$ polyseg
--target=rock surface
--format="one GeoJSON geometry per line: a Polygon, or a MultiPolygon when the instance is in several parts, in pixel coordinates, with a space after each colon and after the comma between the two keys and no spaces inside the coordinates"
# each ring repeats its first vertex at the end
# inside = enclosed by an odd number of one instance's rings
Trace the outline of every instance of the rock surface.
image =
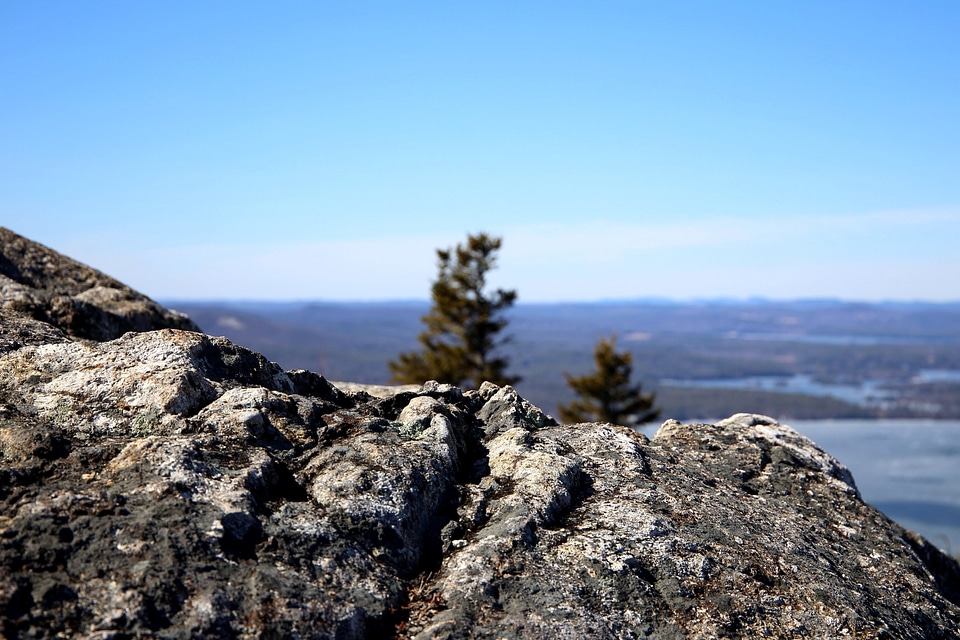
{"type": "MultiPolygon", "coordinates": [[[[630,430],[603,424],[560,426],[507,387],[485,386],[468,392],[435,383],[391,393],[344,392],[314,372],[286,370],[227,340],[172,328],[121,335],[108,341],[77,340],[74,326],[37,306],[10,304],[5,296],[0,359],[0,635],[9,638],[259,637],[326,638],[682,638],[755,637],[957,638],[960,621],[960,566],[862,501],[848,470],[806,438],[766,417],[741,414],[712,426],[666,422],[651,440],[630,430]]],[[[149,314],[180,328],[181,317],[149,314]]]]}
{"type": "MultiPolygon", "coordinates": [[[[117,338],[127,331],[146,331],[165,328],[199,331],[198,327],[185,315],[167,309],[112,278],[0,226],[0,314],[5,326],[10,314],[22,315],[49,324],[74,337],[101,341],[117,338]]],[[[0,339],[0,347],[4,347],[7,339],[3,335],[0,339]]]]}

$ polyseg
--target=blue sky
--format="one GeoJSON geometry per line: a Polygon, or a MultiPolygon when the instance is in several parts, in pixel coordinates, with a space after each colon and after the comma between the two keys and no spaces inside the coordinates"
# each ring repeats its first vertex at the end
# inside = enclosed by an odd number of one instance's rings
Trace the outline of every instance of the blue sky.
{"type": "Polygon", "coordinates": [[[960,3],[956,2],[298,2],[58,2],[9,0],[0,11],[0,224],[105,271],[157,299],[426,299],[435,270],[434,248],[452,246],[477,230],[503,236],[505,242],[493,284],[518,289],[521,301],[587,300],[663,296],[677,299],[762,296],[771,298],[832,297],[865,300],[960,300],[960,3]]]}

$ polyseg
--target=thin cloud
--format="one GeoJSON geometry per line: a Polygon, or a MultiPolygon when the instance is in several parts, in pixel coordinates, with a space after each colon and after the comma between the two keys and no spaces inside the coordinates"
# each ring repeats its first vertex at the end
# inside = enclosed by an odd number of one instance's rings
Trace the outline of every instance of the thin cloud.
{"type": "Polygon", "coordinates": [[[960,299],[960,293],[952,283],[960,282],[960,261],[944,250],[944,238],[960,236],[960,209],[891,211],[839,216],[795,216],[776,219],[714,218],[705,221],[620,223],[605,221],[483,229],[481,224],[457,237],[436,233],[275,243],[214,243],[155,249],[122,242],[86,261],[154,297],[205,299],[318,299],[341,300],[426,299],[436,271],[435,250],[460,243],[468,233],[483,230],[505,238],[498,269],[491,274],[490,285],[518,289],[522,301],[581,300],[659,296],[676,298],[765,296],[783,298],[830,296],[857,299],[960,299]],[[909,237],[929,250],[877,252],[858,248],[865,234],[900,242],[909,237]]]}
{"type": "Polygon", "coordinates": [[[721,250],[728,246],[756,243],[761,246],[777,242],[792,243],[828,232],[858,233],[868,229],[871,233],[897,232],[903,229],[945,224],[960,224],[960,209],[886,211],[843,215],[813,215],[758,219],[750,218],[720,217],[694,221],[625,223],[606,220],[585,220],[578,224],[521,226],[506,230],[505,256],[509,251],[512,260],[518,263],[533,262],[560,252],[565,253],[569,259],[600,263],[614,263],[626,255],[643,251],[670,251],[688,249],[708,249],[721,250]]]}

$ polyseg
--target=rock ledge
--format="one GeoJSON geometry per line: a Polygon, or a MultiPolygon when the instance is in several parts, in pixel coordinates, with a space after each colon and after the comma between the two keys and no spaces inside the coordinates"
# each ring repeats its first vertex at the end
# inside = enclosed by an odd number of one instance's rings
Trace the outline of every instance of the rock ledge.
{"type": "MultiPolygon", "coordinates": [[[[111,296],[49,283],[37,274],[15,280],[10,267],[35,274],[5,243],[0,264],[5,277],[0,355],[0,635],[10,638],[261,637],[342,638],[679,638],[770,637],[957,638],[960,621],[960,569],[955,561],[862,501],[850,471],[803,436],[767,417],[739,414],[714,425],[666,422],[652,439],[608,424],[559,425],[508,387],[485,386],[473,392],[431,382],[417,389],[343,391],[314,372],[286,370],[227,340],[181,329],[187,321],[123,292],[161,326],[100,341],[51,309],[87,299],[115,310],[111,296]]],[[[82,272],[77,281],[107,283],[104,276],[82,272]]]]}

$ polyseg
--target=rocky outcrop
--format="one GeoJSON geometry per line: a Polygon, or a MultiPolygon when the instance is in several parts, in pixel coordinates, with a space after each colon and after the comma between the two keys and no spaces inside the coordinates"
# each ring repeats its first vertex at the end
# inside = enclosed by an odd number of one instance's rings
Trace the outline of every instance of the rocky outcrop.
{"type": "MultiPolygon", "coordinates": [[[[165,308],[112,278],[0,226],[0,318],[6,323],[10,315],[23,315],[53,326],[73,337],[100,341],[114,339],[129,331],[146,331],[165,328],[199,331],[198,327],[184,315],[165,308]]],[[[0,347],[4,346],[5,338],[0,337],[0,347]]]]}
{"type": "Polygon", "coordinates": [[[107,342],[76,341],[64,330],[9,310],[3,318],[4,351],[0,357],[0,633],[8,638],[259,637],[342,638],[661,638],[772,637],[957,638],[960,621],[960,571],[956,562],[862,501],[849,471],[802,435],[763,416],[738,415],[714,425],[666,422],[652,438],[606,424],[559,425],[508,388],[490,385],[468,392],[436,383],[389,393],[345,392],[311,371],[288,371],[225,339],[174,329],[127,334],[107,342]]]}

